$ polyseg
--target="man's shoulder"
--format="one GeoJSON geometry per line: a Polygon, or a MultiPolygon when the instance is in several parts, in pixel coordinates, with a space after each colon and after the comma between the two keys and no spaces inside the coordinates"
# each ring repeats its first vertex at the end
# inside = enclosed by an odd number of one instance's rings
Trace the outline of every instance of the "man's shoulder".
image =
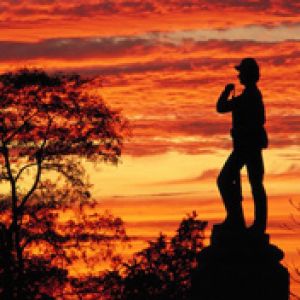
{"type": "Polygon", "coordinates": [[[244,89],[244,90],[242,94],[249,96],[260,98],[262,98],[262,94],[259,88],[257,87],[252,87],[248,88],[244,89]]]}
{"type": "Polygon", "coordinates": [[[241,95],[241,98],[243,98],[246,100],[242,102],[247,102],[248,104],[252,104],[256,103],[258,104],[262,104],[263,98],[261,91],[257,88],[248,88],[250,89],[245,89],[241,95]]]}

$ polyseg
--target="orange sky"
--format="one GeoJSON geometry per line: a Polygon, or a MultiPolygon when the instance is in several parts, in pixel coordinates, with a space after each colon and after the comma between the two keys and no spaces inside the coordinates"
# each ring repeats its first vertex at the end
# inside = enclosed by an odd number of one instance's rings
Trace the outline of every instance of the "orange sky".
{"type": "MultiPolygon", "coordinates": [[[[288,199],[300,200],[300,144],[300,5],[299,1],[269,0],[224,1],[184,0],[130,0],[101,1],[97,0],[3,0],[0,4],[0,72],[25,66],[38,66],[53,71],[59,70],[77,72],[87,75],[99,75],[102,79],[103,86],[99,91],[109,105],[121,109],[131,122],[133,136],[126,144],[122,162],[118,167],[102,166],[97,170],[86,164],[94,185],[94,194],[106,208],[110,208],[128,222],[129,233],[142,237],[156,236],[161,229],[171,233],[185,214],[197,208],[199,216],[212,222],[221,220],[224,213],[215,184],[215,178],[231,148],[229,136],[230,116],[218,115],[215,111],[215,102],[224,85],[229,82],[236,82],[238,93],[242,90],[233,67],[244,56],[254,56],[261,66],[262,77],[259,85],[263,94],[267,112],[267,126],[270,136],[270,148],[265,152],[266,184],[270,202],[270,230],[273,234],[273,240],[288,251],[287,264],[299,259],[294,255],[299,244],[299,229],[292,232],[282,229],[282,225],[287,223],[293,211],[288,199]]],[[[246,203],[248,213],[251,217],[251,200],[246,203]]],[[[251,196],[245,180],[246,199],[251,196]]]]}

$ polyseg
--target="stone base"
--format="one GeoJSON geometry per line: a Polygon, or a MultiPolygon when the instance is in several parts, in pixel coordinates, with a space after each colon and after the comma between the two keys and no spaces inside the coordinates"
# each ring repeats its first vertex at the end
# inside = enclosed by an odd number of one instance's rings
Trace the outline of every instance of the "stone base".
{"type": "Polygon", "coordinates": [[[193,275],[192,284],[192,299],[197,300],[289,300],[289,274],[286,268],[279,263],[285,254],[279,248],[269,243],[269,236],[265,234],[255,234],[246,230],[238,232],[227,232],[219,226],[214,226],[211,238],[211,245],[203,249],[200,254],[198,260],[198,267],[196,271],[193,275]]]}

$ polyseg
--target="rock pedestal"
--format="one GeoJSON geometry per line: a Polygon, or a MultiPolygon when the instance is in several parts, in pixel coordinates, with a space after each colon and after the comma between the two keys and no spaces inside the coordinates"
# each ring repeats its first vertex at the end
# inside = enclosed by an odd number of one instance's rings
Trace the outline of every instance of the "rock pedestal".
{"type": "Polygon", "coordinates": [[[192,299],[197,300],[289,300],[289,274],[287,270],[280,262],[284,256],[284,252],[277,247],[269,243],[269,236],[266,234],[257,234],[248,230],[237,232],[227,231],[216,225],[213,229],[211,239],[211,245],[203,249],[200,254],[198,260],[198,267],[193,275],[192,282],[192,299]]]}

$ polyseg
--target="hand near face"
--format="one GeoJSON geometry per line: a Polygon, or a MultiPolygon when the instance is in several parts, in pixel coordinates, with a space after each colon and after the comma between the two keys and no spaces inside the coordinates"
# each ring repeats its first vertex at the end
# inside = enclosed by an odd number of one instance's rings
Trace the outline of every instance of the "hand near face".
{"type": "Polygon", "coordinates": [[[235,87],[235,85],[231,83],[229,85],[228,83],[225,87],[225,92],[229,93],[233,91],[235,87]]]}

